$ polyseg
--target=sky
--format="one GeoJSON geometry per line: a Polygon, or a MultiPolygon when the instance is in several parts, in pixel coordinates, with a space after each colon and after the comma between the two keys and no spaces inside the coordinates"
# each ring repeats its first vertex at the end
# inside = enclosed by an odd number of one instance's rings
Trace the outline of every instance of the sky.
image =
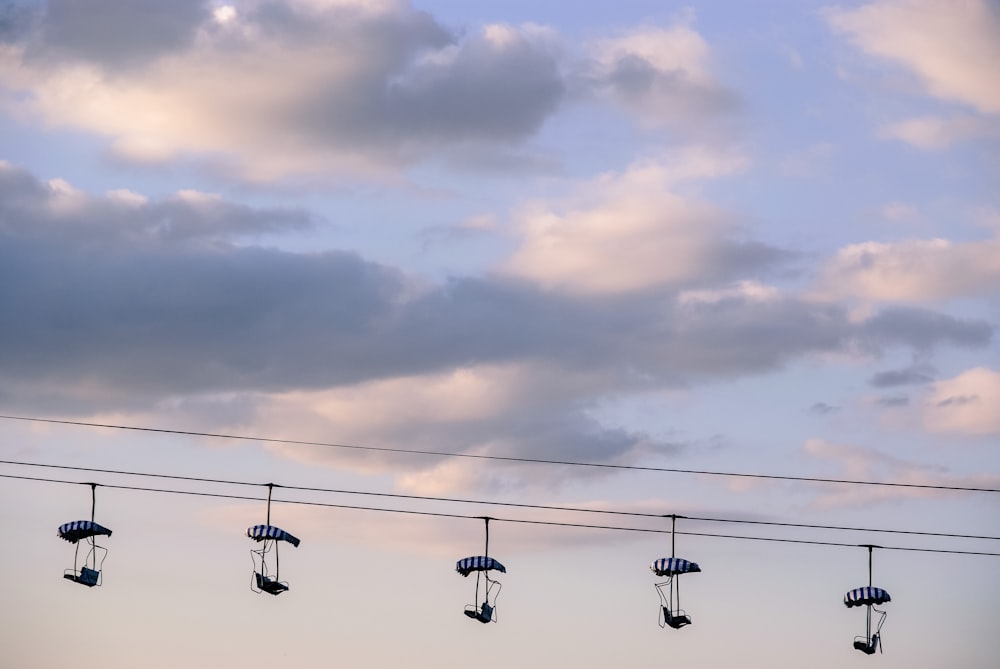
{"type": "MultiPolygon", "coordinates": [[[[1000,5],[994,0],[671,2],[629,0],[464,2],[388,0],[17,0],[0,3],[0,415],[0,460],[405,495],[731,519],[1000,536],[997,494],[652,472],[641,467],[1000,489],[1000,5]],[[166,433],[19,420],[12,417],[173,430],[166,433]],[[392,449],[488,456],[504,460],[391,453],[392,449]],[[265,437],[287,443],[205,437],[179,432],[265,437]],[[523,459],[615,465],[607,468],[523,463],[523,459]]],[[[842,606],[845,591],[867,584],[868,553],[856,544],[998,553],[996,541],[677,520],[680,531],[846,543],[843,547],[677,535],[677,554],[703,567],[681,581],[691,627],[660,630],[651,561],[670,554],[670,535],[514,523],[537,520],[669,530],[671,521],[276,489],[271,521],[303,540],[280,553],[287,594],[252,594],[249,526],[264,522],[266,489],[0,464],[0,474],[96,483],[96,520],[113,530],[101,588],[87,589],[60,578],[74,557],[55,529],[90,512],[90,487],[0,477],[1,570],[6,576],[0,657],[8,667],[214,667],[261,662],[300,666],[531,667],[776,666],[993,667],[1000,654],[997,557],[891,550],[874,551],[873,582],[891,593],[881,655],[869,658],[851,648],[865,613],[842,606]],[[490,553],[506,565],[496,624],[481,625],[461,615],[476,586],[454,573],[455,560],[483,552],[483,515],[490,515],[490,553]],[[456,518],[281,503],[291,500],[469,516],[456,518]],[[247,496],[259,501],[125,490],[112,484],[247,496]]]]}

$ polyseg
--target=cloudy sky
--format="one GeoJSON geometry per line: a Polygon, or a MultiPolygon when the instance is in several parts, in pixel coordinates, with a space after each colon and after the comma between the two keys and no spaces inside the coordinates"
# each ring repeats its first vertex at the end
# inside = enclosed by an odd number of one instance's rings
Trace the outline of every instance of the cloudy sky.
{"type": "MultiPolygon", "coordinates": [[[[1000,488],[1000,9],[995,0],[768,2],[337,0],[13,0],[0,6],[0,414],[472,455],[991,488],[1000,488]]],[[[0,563],[17,580],[1,618],[13,666],[210,667],[261,660],[323,667],[335,658],[354,666],[554,666],[660,666],[666,655],[720,668],[751,657],[760,667],[796,661],[823,669],[862,659],[849,645],[864,616],[841,605],[844,590],[867,583],[865,551],[679,536],[679,552],[704,566],[684,590],[696,624],[680,632],[658,630],[649,561],[669,552],[669,537],[494,524],[490,550],[508,565],[499,625],[476,626],[459,613],[473,586],[453,573],[454,559],[482,551],[479,522],[279,505],[274,511],[304,543],[282,562],[293,590],[267,602],[247,592],[250,563],[243,527],[262,521],[262,504],[99,489],[98,518],[114,529],[104,588],[88,591],[58,579],[73,553],[53,536],[56,525],[87,515],[89,489],[0,478],[0,518],[21,537],[0,563]]],[[[9,460],[384,492],[722,517],[988,535],[1000,535],[997,494],[726,479],[135,433],[0,419],[0,456],[9,460]]],[[[884,666],[991,666],[999,654],[996,558],[879,551],[874,578],[893,594],[885,635],[884,666]]],[[[997,552],[995,542],[814,532],[781,537],[997,552]]],[[[93,476],[2,465],[0,473],[94,480],[93,476]]],[[[445,513],[515,517],[504,508],[435,506],[445,513]]],[[[735,534],[734,527],[691,523],[690,530],[735,534]]],[[[144,485],[142,480],[105,476],[99,482],[144,485]]]]}

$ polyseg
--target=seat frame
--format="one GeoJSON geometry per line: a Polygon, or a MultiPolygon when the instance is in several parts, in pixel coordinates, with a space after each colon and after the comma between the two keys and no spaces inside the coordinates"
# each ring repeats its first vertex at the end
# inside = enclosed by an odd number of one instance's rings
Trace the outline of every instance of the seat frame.
{"type": "Polygon", "coordinates": [[[669,608],[665,606],[662,606],[662,610],[665,624],[674,629],[679,629],[687,625],[693,624],[691,618],[684,611],[680,610],[676,614],[672,614],[669,608]]]}
{"type": "Polygon", "coordinates": [[[277,595],[288,590],[289,588],[288,584],[280,581],[274,580],[256,571],[254,571],[257,588],[261,591],[273,595],[277,595]]]}
{"type": "Polygon", "coordinates": [[[85,566],[78,572],[74,570],[67,570],[63,575],[65,579],[90,587],[94,587],[100,585],[101,576],[101,572],[85,566]]]}

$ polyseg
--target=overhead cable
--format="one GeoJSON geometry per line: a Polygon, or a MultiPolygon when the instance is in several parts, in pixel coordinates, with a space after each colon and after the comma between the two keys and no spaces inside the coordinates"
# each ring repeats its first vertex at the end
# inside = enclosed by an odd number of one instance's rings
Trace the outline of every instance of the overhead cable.
{"type": "MultiPolygon", "coordinates": [[[[861,544],[812,540],[723,534],[648,528],[625,527],[554,521],[491,517],[492,521],[534,525],[614,531],[660,534],[670,534],[738,540],[772,542],[841,547],[857,547],[861,544]]],[[[217,493],[99,483],[74,481],[16,475],[0,474],[0,478],[75,485],[95,485],[111,489],[197,496],[263,502],[266,498],[217,493]]],[[[281,503],[310,506],[447,518],[481,520],[484,516],[455,514],[407,509],[395,509],[287,499],[272,499],[272,503],[281,503]]],[[[896,546],[880,546],[881,549],[913,552],[1000,557],[1000,553],[979,551],[896,546]]]]}
{"type": "MultiPolygon", "coordinates": [[[[641,518],[662,518],[665,514],[659,513],[643,512],[510,502],[461,498],[327,488],[272,483],[264,484],[255,482],[99,468],[6,460],[0,460],[0,464],[117,475],[144,477],[192,482],[244,486],[255,486],[268,485],[293,491],[369,496],[399,499],[505,507],[564,512],[599,514],[641,518]]],[[[693,516],[682,516],[687,519],[695,521],[827,530],[882,533],[950,538],[986,540],[1000,540],[1000,537],[994,536],[893,529],[812,524],[743,519],[733,519],[693,516]]]]}
{"type": "Polygon", "coordinates": [[[364,451],[440,457],[447,457],[531,464],[594,468],[614,470],[685,474],[737,478],[871,486],[965,492],[1000,493],[1000,488],[862,480],[704,470],[559,460],[440,451],[371,446],[241,435],[162,428],[158,428],[8,415],[0,415],[0,419],[99,428],[222,439],[364,451]]]}

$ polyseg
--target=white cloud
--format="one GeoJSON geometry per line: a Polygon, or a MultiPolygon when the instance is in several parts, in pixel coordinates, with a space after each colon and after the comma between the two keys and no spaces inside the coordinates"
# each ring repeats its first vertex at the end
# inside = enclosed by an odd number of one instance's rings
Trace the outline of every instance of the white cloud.
{"type": "Polygon", "coordinates": [[[483,27],[483,35],[486,41],[500,47],[502,47],[517,41],[517,34],[511,27],[501,24],[490,24],[483,27]]]}
{"type": "Polygon", "coordinates": [[[835,29],[848,35],[852,42],[868,54],[890,60],[906,68],[918,77],[931,95],[942,99],[964,103],[984,113],[1000,113],[1000,70],[995,66],[1000,60],[1000,14],[995,3],[988,0],[883,0],[852,9],[832,9],[826,16],[835,29]]]}
{"type": "Polygon", "coordinates": [[[128,162],[150,165],[160,165],[165,164],[175,157],[178,147],[166,139],[149,134],[117,138],[112,142],[111,149],[114,156],[128,162]]]}
{"type": "Polygon", "coordinates": [[[670,28],[645,27],[620,37],[600,40],[594,43],[595,55],[604,67],[610,69],[623,59],[632,56],[640,58],[660,72],[681,72],[693,81],[703,83],[711,83],[711,78],[708,71],[709,47],[700,34],[690,26],[693,17],[689,16],[670,28]]]}
{"type": "Polygon", "coordinates": [[[109,201],[133,207],[140,207],[149,203],[149,199],[143,195],[127,189],[116,189],[107,192],[106,196],[109,201]]]}
{"type": "Polygon", "coordinates": [[[211,193],[190,189],[183,189],[175,193],[175,198],[192,206],[201,207],[209,207],[216,206],[223,203],[221,196],[216,193],[211,193]]]}
{"type": "MultiPolygon", "coordinates": [[[[958,476],[949,474],[944,467],[921,465],[887,455],[876,450],[858,446],[831,442],[821,439],[810,439],[805,442],[803,449],[807,456],[818,459],[835,461],[839,466],[840,473],[828,478],[836,478],[913,485],[939,485],[965,487],[995,486],[1000,481],[1000,477],[992,474],[983,474],[972,476],[958,476]]],[[[820,491],[812,504],[815,508],[826,509],[841,507],[861,507],[884,501],[909,497],[930,497],[953,494],[946,491],[895,486],[868,486],[833,484],[816,484],[820,491]]]]}
{"type": "Polygon", "coordinates": [[[410,430],[416,425],[446,425],[488,419],[509,411],[524,391],[526,369],[516,367],[482,366],[457,369],[435,374],[393,378],[366,382],[358,385],[313,392],[306,391],[286,393],[273,397],[267,411],[276,425],[285,422],[303,427],[308,424],[307,414],[323,425],[335,424],[347,439],[365,441],[410,430]],[[303,412],[293,417],[292,412],[303,412]]]}
{"type": "Polygon", "coordinates": [[[932,116],[913,118],[891,124],[883,129],[882,134],[887,137],[900,140],[919,148],[927,150],[944,149],[956,143],[977,139],[993,139],[1000,138],[1000,120],[977,116],[963,115],[946,118],[932,116]]]}
{"type": "Polygon", "coordinates": [[[53,215],[62,216],[68,216],[84,208],[88,201],[87,195],[74,187],[66,181],[60,178],[55,178],[46,182],[51,196],[48,200],[47,205],[53,215]]]}
{"type": "Polygon", "coordinates": [[[716,290],[698,290],[681,292],[678,296],[678,302],[683,305],[698,303],[715,303],[729,299],[753,301],[766,301],[781,298],[781,293],[776,287],[765,285],[755,281],[740,281],[730,286],[716,290]]]}
{"type": "MultiPolygon", "coordinates": [[[[580,411],[605,389],[606,376],[594,372],[560,369],[536,362],[504,365],[475,365],[431,373],[382,379],[325,389],[253,394],[246,402],[252,407],[253,430],[262,433],[283,434],[304,442],[325,442],[334,433],[339,443],[440,452],[603,461],[638,458],[649,445],[639,436],[603,427],[580,411]]],[[[395,472],[397,486],[410,492],[437,494],[459,490],[499,490],[519,487],[532,482],[551,488],[568,473],[550,469],[544,472],[501,463],[485,469],[473,460],[394,454],[362,449],[335,449],[319,446],[277,444],[270,447],[285,457],[313,464],[333,465],[368,473],[395,472]]]]}
{"type": "Polygon", "coordinates": [[[219,24],[225,24],[233,21],[236,17],[236,9],[231,5],[224,5],[213,10],[213,17],[219,24]]]}
{"type": "Polygon", "coordinates": [[[995,238],[978,242],[954,242],[944,239],[914,240],[895,243],[866,242],[847,246],[839,250],[823,269],[821,276],[821,291],[832,296],[877,301],[917,303],[969,296],[996,294],[1000,287],[1000,239],[995,238]]]}
{"type": "MultiPolygon", "coordinates": [[[[742,248],[730,238],[733,232],[725,214],[707,203],[670,192],[679,181],[720,176],[741,170],[746,160],[738,154],[716,154],[693,148],[672,162],[635,164],[623,174],[605,174],[583,188],[577,198],[558,206],[546,202],[527,207],[519,214],[523,242],[506,264],[505,271],[537,282],[549,289],[580,294],[611,294],[637,291],[656,286],[680,287],[725,273],[739,265],[742,248]],[[724,268],[723,256],[733,265],[724,268]]],[[[741,260],[752,265],[752,252],[741,260]]]]}
{"type": "Polygon", "coordinates": [[[923,406],[924,425],[932,431],[977,435],[986,434],[1000,434],[1000,372],[983,367],[968,370],[953,378],[937,382],[923,406]]]}
{"type": "Polygon", "coordinates": [[[735,95],[723,86],[712,73],[710,48],[701,35],[691,27],[694,17],[689,11],[669,28],[643,27],[614,38],[596,40],[589,46],[595,66],[590,74],[598,88],[613,99],[635,111],[647,122],[653,124],[673,123],[696,124],[710,117],[731,111],[737,106],[735,95]]]}

